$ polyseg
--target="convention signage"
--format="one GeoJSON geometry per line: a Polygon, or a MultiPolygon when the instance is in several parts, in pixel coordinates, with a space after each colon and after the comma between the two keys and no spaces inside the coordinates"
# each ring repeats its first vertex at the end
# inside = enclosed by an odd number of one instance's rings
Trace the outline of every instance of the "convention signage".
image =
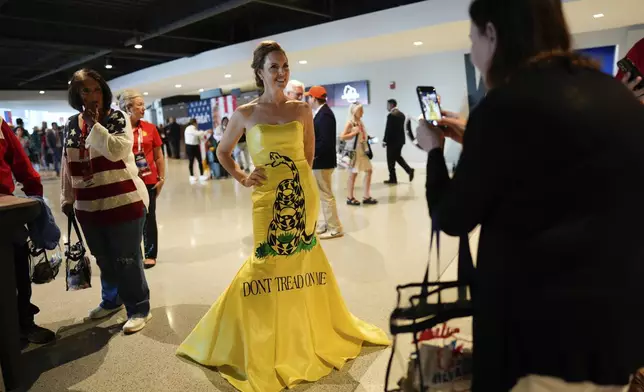
{"type": "Polygon", "coordinates": [[[332,107],[347,107],[356,102],[366,105],[370,103],[369,90],[369,81],[365,80],[360,81],[356,81],[332,84],[322,86],[327,90],[328,100],[328,105],[332,107]]]}

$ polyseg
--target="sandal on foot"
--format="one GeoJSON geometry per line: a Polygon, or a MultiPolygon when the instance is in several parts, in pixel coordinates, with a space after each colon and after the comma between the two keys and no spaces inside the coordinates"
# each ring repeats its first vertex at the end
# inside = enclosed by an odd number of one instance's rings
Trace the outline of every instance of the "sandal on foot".
{"type": "Polygon", "coordinates": [[[363,199],[363,204],[368,205],[373,205],[378,204],[378,202],[377,200],[372,198],[373,197],[371,197],[363,199]]]}
{"type": "Polygon", "coordinates": [[[347,205],[354,206],[360,206],[361,204],[357,199],[353,198],[348,198],[347,201],[347,205]]]}
{"type": "Polygon", "coordinates": [[[156,266],[156,260],[154,259],[146,259],[144,262],[144,269],[148,269],[152,268],[156,266]]]}

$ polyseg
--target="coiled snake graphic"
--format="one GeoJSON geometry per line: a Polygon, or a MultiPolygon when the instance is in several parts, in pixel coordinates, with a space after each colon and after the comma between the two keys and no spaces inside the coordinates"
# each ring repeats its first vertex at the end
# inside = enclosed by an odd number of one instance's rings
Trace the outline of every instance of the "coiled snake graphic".
{"type": "Polygon", "coordinates": [[[301,185],[299,172],[295,164],[291,159],[276,152],[271,152],[269,156],[272,162],[271,165],[273,168],[283,165],[287,166],[291,171],[293,178],[282,180],[278,185],[273,210],[273,218],[269,226],[267,242],[270,247],[279,255],[290,255],[295,253],[300,245],[310,245],[315,240],[314,233],[306,233],[306,216],[304,192],[301,185]]]}

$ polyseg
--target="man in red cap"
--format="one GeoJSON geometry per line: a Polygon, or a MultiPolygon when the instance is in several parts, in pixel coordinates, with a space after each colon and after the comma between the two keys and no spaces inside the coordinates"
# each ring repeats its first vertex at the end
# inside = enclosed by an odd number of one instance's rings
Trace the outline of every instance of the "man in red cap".
{"type": "MultiPolygon", "coordinates": [[[[43,196],[43,189],[39,174],[35,171],[20,142],[8,124],[0,116],[0,195],[12,195],[16,187],[13,178],[22,184],[24,193],[28,196],[43,196]]],[[[44,344],[55,340],[55,334],[51,331],[37,326],[34,321],[34,315],[38,313],[39,309],[31,303],[31,286],[29,256],[29,249],[24,240],[14,239],[14,255],[17,295],[20,331],[23,343],[32,342],[30,343],[44,344]]]]}
{"type": "MultiPolygon", "coordinates": [[[[644,39],[642,39],[636,43],[626,55],[640,72],[642,74],[644,74],[644,39]]],[[[638,88],[637,86],[642,82],[642,78],[638,77],[631,81],[632,74],[625,74],[620,70],[618,73],[617,78],[621,79],[624,84],[629,88],[642,103],[644,103],[644,88],[638,88]]]]}
{"type": "Polygon", "coordinates": [[[334,113],[327,104],[327,93],[325,88],[321,86],[313,86],[305,95],[313,110],[315,138],[315,152],[313,166],[313,171],[317,181],[321,199],[321,215],[318,221],[317,233],[320,239],[329,239],[343,236],[343,229],[338,216],[336,201],[332,188],[332,175],[337,165],[336,146],[336,119],[334,113]]]}

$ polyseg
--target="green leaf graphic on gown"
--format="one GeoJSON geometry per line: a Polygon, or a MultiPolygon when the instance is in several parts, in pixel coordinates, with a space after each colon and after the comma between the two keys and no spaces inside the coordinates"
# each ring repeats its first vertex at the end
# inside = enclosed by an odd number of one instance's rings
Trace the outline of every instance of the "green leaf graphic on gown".
{"type": "Polygon", "coordinates": [[[291,159],[276,152],[270,152],[271,165],[273,168],[283,165],[288,166],[294,178],[283,179],[278,185],[273,209],[273,217],[269,226],[267,241],[259,245],[255,251],[255,256],[261,259],[271,256],[289,256],[304,251],[309,251],[316,245],[317,241],[314,231],[306,234],[306,206],[304,194],[300,180],[299,172],[295,164],[291,159]]]}

